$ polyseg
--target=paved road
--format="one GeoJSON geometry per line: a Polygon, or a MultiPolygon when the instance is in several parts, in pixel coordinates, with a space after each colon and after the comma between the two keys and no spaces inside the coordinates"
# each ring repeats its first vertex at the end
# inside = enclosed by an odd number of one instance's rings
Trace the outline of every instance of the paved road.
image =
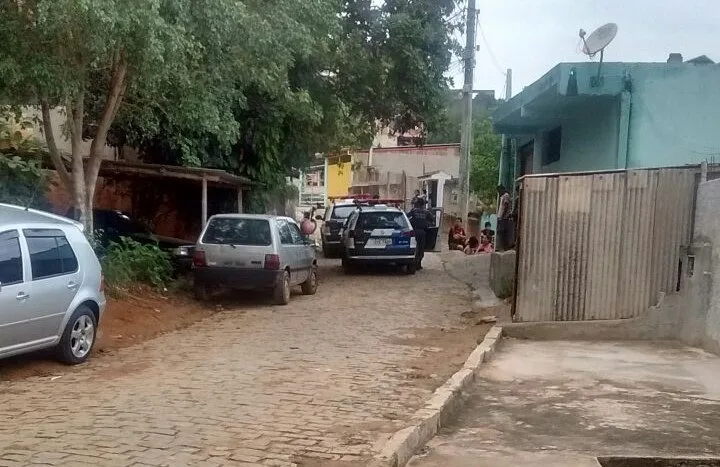
{"type": "Polygon", "coordinates": [[[389,274],[343,277],[337,261],[322,264],[323,281],[316,297],[295,296],[288,307],[272,307],[259,300],[236,301],[223,312],[188,329],[165,336],[71,370],[58,379],[34,378],[0,385],[0,466],[37,464],[58,465],[140,465],[167,466],[264,465],[322,465],[329,461],[362,465],[362,460],[380,449],[384,440],[429,396],[429,389],[408,383],[409,362],[423,353],[423,348],[393,343],[393,338],[411,328],[446,325],[456,319],[459,309],[467,305],[467,289],[446,275],[437,257],[429,256],[426,269],[413,277],[389,274]],[[409,293],[413,282],[419,292],[409,293]]]}

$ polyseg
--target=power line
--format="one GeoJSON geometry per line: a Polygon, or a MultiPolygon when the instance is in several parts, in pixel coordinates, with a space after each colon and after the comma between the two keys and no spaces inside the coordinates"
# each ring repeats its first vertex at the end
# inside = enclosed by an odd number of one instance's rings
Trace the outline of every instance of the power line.
{"type": "Polygon", "coordinates": [[[506,68],[500,62],[490,46],[481,23],[479,14],[477,20],[478,29],[489,54],[492,62],[497,71],[504,76],[506,75],[506,68]]]}

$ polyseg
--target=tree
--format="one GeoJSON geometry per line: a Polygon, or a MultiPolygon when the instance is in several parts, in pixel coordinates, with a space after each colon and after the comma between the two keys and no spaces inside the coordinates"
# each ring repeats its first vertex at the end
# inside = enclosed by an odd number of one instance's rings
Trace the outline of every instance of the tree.
{"type": "MultiPolygon", "coordinates": [[[[233,71],[232,78],[210,87],[211,93],[230,96],[232,119],[220,126],[184,119],[185,112],[169,111],[180,99],[170,85],[161,105],[146,105],[143,110],[121,115],[115,128],[118,140],[139,148],[146,161],[174,164],[200,165],[228,170],[254,179],[273,192],[281,189],[292,170],[306,166],[316,152],[331,152],[342,147],[370,144],[378,125],[398,120],[398,129],[413,127],[435,114],[443,104],[449,81],[444,76],[452,56],[455,21],[448,16],[455,6],[453,1],[392,1],[379,8],[364,0],[343,1],[329,0],[302,1],[288,0],[269,8],[265,2],[244,2],[246,19],[237,18],[238,30],[245,34],[258,34],[249,44],[266,43],[272,45],[251,54],[245,43],[233,43],[233,37],[242,37],[241,32],[228,36],[227,43],[206,48],[218,51],[212,55],[233,71]]],[[[199,26],[194,34],[201,38],[203,29],[199,26]]]]}
{"type": "Polygon", "coordinates": [[[23,118],[21,114],[6,106],[0,106],[0,202],[36,207],[46,207],[46,203],[43,197],[46,187],[46,181],[41,166],[41,154],[40,147],[34,139],[28,136],[25,131],[33,127],[32,122],[23,118]]]}
{"type": "Polygon", "coordinates": [[[43,128],[50,156],[61,180],[71,193],[81,219],[88,228],[92,228],[92,202],[102,158],[110,129],[123,108],[123,103],[132,102],[136,111],[146,117],[148,108],[167,113],[185,122],[219,129],[217,134],[238,136],[229,111],[236,94],[213,92],[218,81],[226,80],[237,69],[227,70],[220,55],[229,36],[239,31],[235,20],[244,13],[234,0],[30,0],[1,0],[0,21],[6,34],[0,41],[0,72],[4,76],[0,88],[0,99],[19,105],[35,104],[41,108],[43,128]],[[71,166],[67,168],[58,150],[52,128],[51,109],[63,107],[66,117],[64,128],[71,142],[71,166]],[[92,138],[89,154],[83,154],[82,138],[92,138]]]}
{"type": "Polygon", "coordinates": [[[475,120],[473,127],[473,147],[471,157],[470,188],[487,207],[495,204],[497,194],[498,176],[498,167],[501,151],[501,136],[494,131],[492,121],[488,116],[480,120],[475,120]]]}
{"type": "Polygon", "coordinates": [[[399,130],[422,125],[442,104],[448,81],[445,77],[455,43],[452,34],[459,21],[455,0],[387,0],[380,8],[365,0],[0,0],[0,21],[6,34],[0,40],[0,102],[40,106],[48,150],[62,182],[67,186],[86,226],[91,227],[92,202],[105,143],[121,146],[127,144],[140,148],[149,161],[222,168],[252,177],[271,188],[281,183],[290,169],[304,166],[313,153],[370,141],[377,123],[396,121],[399,130]],[[68,168],[60,155],[52,132],[51,109],[59,107],[65,110],[65,130],[71,141],[72,152],[68,168]],[[83,154],[82,140],[93,139],[89,154],[83,154]]]}

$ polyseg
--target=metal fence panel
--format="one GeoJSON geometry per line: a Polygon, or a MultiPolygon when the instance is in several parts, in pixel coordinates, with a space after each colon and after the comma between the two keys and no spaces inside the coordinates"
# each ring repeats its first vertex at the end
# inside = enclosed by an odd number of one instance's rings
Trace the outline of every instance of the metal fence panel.
{"type": "Polygon", "coordinates": [[[638,316],[656,302],[659,292],[670,293],[676,289],[680,248],[690,242],[696,168],[635,170],[608,173],[556,175],[525,177],[522,182],[521,219],[519,227],[518,275],[515,315],[515,321],[568,321],[631,318],[638,316]]]}

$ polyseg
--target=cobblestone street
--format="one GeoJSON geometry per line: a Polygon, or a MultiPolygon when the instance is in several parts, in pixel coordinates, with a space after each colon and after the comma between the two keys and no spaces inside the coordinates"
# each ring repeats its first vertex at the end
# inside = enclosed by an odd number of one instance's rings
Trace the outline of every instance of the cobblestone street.
{"type": "Polygon", "coordinates": [[[271,307],[261,298],[239,299],[222,302],[225,310],[189,328],[93,360],[85,366],[67,369],[61,376],[0,383],[0,465],[143,465],[166,466],[265,465],[323,465],[328,461],[357,466],[381,448],[383,443],[431,393],[429,385],[416,384],[411,375],[413,361],[434,350],[419,343],[410,345],[397,340],[422,328],[460,327],[459,314],[468,307],[468,289],[445,274],[438,256],[428,255],[426,269],[412,277],[384,272],[346,277],[340,271],[339,262],[322,260],[319,294],[309,297],[294,295],[289,307],[271,307]]]}

